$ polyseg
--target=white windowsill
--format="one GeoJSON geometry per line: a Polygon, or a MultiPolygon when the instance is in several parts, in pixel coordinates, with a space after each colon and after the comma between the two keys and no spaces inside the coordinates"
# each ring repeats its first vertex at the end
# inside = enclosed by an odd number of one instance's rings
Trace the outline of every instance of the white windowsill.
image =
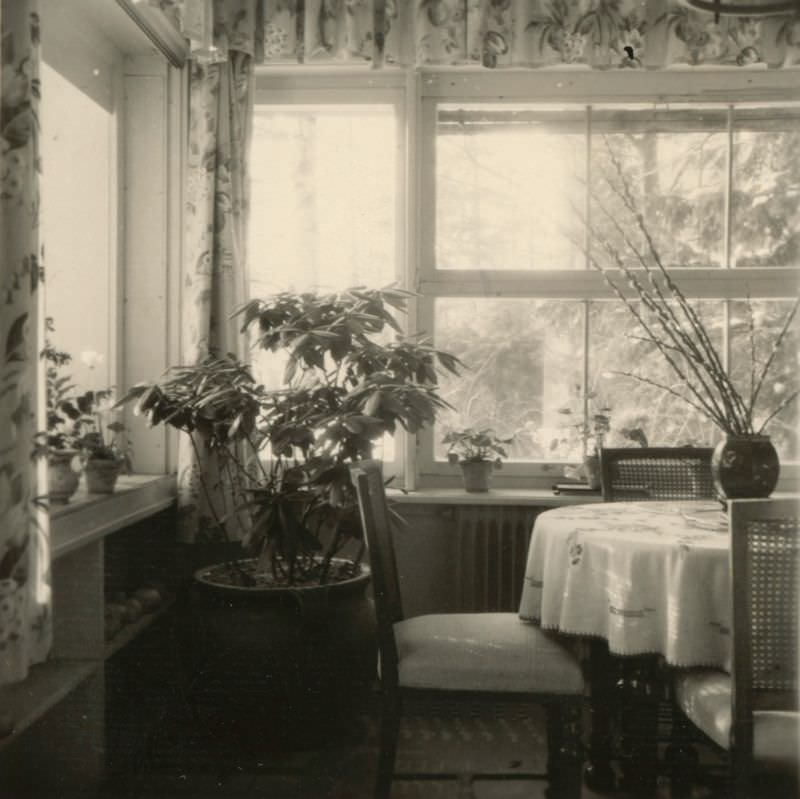
{"type": "Polygon", "coordinates": [[[50,511],[51,553],[54,560],[111,533],[167,508],[175,501],[176,488],[174,475],[149,475],[135,474],[120,476],[114,493],[107,495],[91,495],[87,493],[83,484],[67,505],[52,505],[50,511]]]}
{"type": "Polygon", "coordinates": [[[555,494],[550,489],[491,489],[487,492],[469,493],[462,488],[426,488],[405,493],[396,489],[388,489],[387,496],[393,501],[399,504],[492,505],[519,506],[556,506],[602,502],[602,497],[599,493],[583,495],[565,494],[555,494]]]}

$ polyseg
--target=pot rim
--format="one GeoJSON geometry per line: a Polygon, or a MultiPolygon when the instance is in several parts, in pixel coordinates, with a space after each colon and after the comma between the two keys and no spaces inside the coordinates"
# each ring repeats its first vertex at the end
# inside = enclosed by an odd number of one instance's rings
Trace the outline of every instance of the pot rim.
{"type": "Polygon", "coordinates": [[[112,460],[104,458],[90,458],[85,461],[87,467],[90,466],[94,468],[107,469],[114,468],[118,468],[122,460],[120,459],[114,459],[112,460]]]}
{"type": "MultiPolygon", "coordinates": [[[[249,558],[237,558],[230,561],[220,561],[204,566],[193,573],[194,582],[198,585],[216,592],[226,592],[241,596],[251,596],[259,594],[267,594],[276,596],[303,593],[326,592],[330,590],[345,592],[358,590],[369,581],[371,574],[369,566],[364,562],[359,562],[359,574],[343,580],[312,585],[282,586],[243,586],[217,582],[208,578],[208,572],[227,562],[248,563],[258,559],[251,557],[249,558]]],[[[344,558],[332,558],[332,563],[353,563],[352,559],[344,558]]]]}

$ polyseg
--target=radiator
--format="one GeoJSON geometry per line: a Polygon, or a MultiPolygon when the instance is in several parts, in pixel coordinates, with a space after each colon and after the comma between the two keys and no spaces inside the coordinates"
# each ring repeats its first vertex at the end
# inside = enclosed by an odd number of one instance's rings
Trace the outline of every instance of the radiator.
{"type": "Polygon", "coordinates": [[[522,591],[529,539],[535,518],[540,509],[527,507],[481,506],[457,505],[454,512],[457,533],[456,560],[456,586],[458,610],[462,612],[501,611],[517,611],[522,591]]]}

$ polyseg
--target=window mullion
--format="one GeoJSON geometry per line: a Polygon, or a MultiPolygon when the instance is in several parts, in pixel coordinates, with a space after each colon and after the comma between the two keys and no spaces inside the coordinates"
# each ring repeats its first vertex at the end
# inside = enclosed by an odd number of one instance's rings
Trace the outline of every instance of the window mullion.
{"type": "Polygon", "coordinates": [[[726,159],[725,190],[723,245],[723,268],[731,269],[731,244],[732,226],[731,222],[732,210],[733,164],[734,160],[733,145],[733,105],[729,105],[727,111],[727,136],[726,159]]]}

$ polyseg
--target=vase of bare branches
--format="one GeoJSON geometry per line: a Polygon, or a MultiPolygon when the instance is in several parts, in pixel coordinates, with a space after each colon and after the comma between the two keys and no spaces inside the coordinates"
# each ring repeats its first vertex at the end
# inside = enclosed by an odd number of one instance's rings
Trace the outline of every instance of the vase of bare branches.
{"type": "Polygon", "coordinates": [[[780,469],[778,455],[769,436],[756,434],[749,435],[728,435],[715,447],[711,465],[715,488],[719,496],[727,498],[764,498],[769,496],[777,484],[780,469]]]}
{"type": "Polygon", "coordinates": [[[621,249],[595,225],[589,225],[593,242],[601,244],[597,252],[577,241],[593,267],[599,270],[616,297],[623,302],[638,323],[641,332],[637,337],[652,344],[669,365],[675,381],[667,385],[640,371],[616,371],[621,375],[644,382],[680,399],[714,423],[724,436],[715,449],[712,461],[712,475],[719,499],[768,497],[776,486],[779,474],[778,455],[765,429],[774,418],[798,398],[798,391],[789,392],[770,410],[757,412],[757,404],[778,351],[788,338],[800,303],[800,299],[793,303],[769,349],[769,354],[763,362],[757,362],[755,339],[756,326],[752,304],[747,300],[750,355],[749,385],[738,386],[726,368],[725,360],[714,344],[698,313],[680,289],[660,252],[637,199],[619,161],[609,149],[613,174],[606,180],[630,216],[631,228],[600,204],[600,210],[624,243],[621,249]],[[629,265],[633,254],[635,267],[629,265]]]}

